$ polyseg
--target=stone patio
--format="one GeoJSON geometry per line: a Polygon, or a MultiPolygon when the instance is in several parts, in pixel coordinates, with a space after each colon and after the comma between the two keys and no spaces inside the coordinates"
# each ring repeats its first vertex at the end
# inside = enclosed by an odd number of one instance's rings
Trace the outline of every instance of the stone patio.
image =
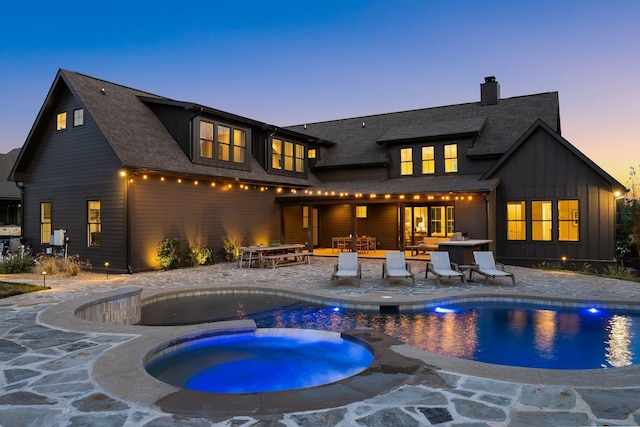
{"type": "MultiPolygon", "coordinates": [[[[417,376],[383,393],[352,402],[319,409],[280,413],[249,413],[225,417],[213,411],[188,415],[162,411],[161,405],[143,405],[136,399],[126,399],[106,388],[97,372],[103,358],[139,337],[138,328],[133,326],[130,333],[112,332],[103,327],[77,331],[72,323],[65,324],[61,315],[55,327],[42,322],[41,312],[79,298],[131,287],[141,287],[144,294],[168,289],[241,286],[271,287],[354,303],[408,304],[463,295],[536,296],[545,299],[587,299],[623,304],[640,303],[640,283],[568,273],[508,267],[516,276],[517,287],[496,279],[489,287],[471,281],[467,286],[452,280],[437,288],[434,280],[424,278],[425,261],[410,261],[417,280],[415,288],[406,280],[383,281],[381,277],[382,259],[362,259],[363,279],[360,286],[348,280],[329,281],[335,258],[313,257],[311,264],[271,269],[238,269],[235,264],[220,263],[214,266],[121,276],[84,274],[76,278],[46,277],[50,290],[0,300],[0,363],[2,367],[0,402],[0,424],[4,426],[181,426],[355,426],[511,426],[640,425],[640,372],[637,367],[582,371],[537,372],[476,363],[435,355],[401,344],[390,347],[399,355],[435,368],[426,375],[417,376]]],[[[42,276],[2,276],[2,280],[42,284],[42,276]]],[[[113,375],[112,382],[136,392],[136,382],[113,375]]]]}

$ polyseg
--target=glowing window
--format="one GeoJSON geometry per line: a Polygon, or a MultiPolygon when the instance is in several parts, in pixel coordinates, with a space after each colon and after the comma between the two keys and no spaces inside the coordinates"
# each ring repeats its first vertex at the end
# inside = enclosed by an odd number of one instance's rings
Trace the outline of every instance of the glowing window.
{"type": "Polygon", "coordinates": [[[88,212],[87,226],[88,240],[88,246],[91,247],[101,246],[101,200],[90,200],[87,202],[88,212]]]}
{"type": "Polygon", "coordinates": [[[422,146],[422,174],[431,174],[435,173],[435,157],[434,146],[422,146]]]}
{"type": "Polygon", "coordinates": [[[532,201],[531,206],[531,210],[532,240],[539,241],[552,241],[552,201],[532,201]]]}
{"type": "Polygon", "coordinates": [[[309,149],[308,152],[308,158],[311,159],[315,159],[316,157],[316,149],[309,149]]]}
{"type": "Polygon", "coordinates": [[[299,144],[295,144],[295,171],[298,172],[304,172],[305,153],[305,149],[304,145],[299,144]]]}
{"type": "Polygon", "coordinates": [[[200,122],[200,157],[212,159],[213,155],[213,128],[213,124],[206,122],[200,122]]]}
{"type": "Polygon", "coordinates": [[[367,206],[365,205],[359,205],[361,206],[356,206],[356,218],[367,218],[367,206]]]}
{"type": "Polygon", "coordinates": [[[62,112],[57,114],[56,119],[56,130],[60,131],[62,130],[66,130],[67,126],[67,114],[66,112],[62,112]]]}
{"type": "Polygon", "coordinates": [[[41,234],[41,244],[49,244],[50,242],[52,231],[51,225],[52,221],[52,206],[51,202],[40,202],[40,212],[41,234]]]}
{"type": "Polygon", "coordinates": [[[449,144],[444,146],[444,150],[445,170],[446,173],[454,172],[458,172],[458,161],[457,148],[457,144],[449,144]]]}
{"type": "Polygon", "coordinates": [[[401,172],[400,170],[401,175],[413,175],[413,148],[402,148],[400,151],[400,166],[401,172]]]}
{"type": "Polygon", "coordinates": [[[233,161],[236,163],[245,163],[246,155],[246,131],[238,129],[234,129],[233,136],[233,161]]]}
{"type": "Polygon", "coordinates": [[[518,202],[507,202],[507,240],[526,240],[526,222],[525,201],[520,201],[518,202]]]}
{"type": "Polygon", "coordinates": [[[217,125],[217,149],[218,151],[217,156],[218,160],[226,161],[230,160],[231,131],[229,127],[221,125],[217,125]]]}
{"type": "Polygon", "coordinates": [[[558,226],[559,232],[558,241],[579,241],[579,223],[580,219],[579,210],[579,205],[578,200],[558,200],[558,226]]]}
{"type": "Polygon", "coordinates": [[[273,138],[272,141],[272,168],[275,169],[281,170],[283,166],[282,164],[283,146],[283,140],[273,138]]]}

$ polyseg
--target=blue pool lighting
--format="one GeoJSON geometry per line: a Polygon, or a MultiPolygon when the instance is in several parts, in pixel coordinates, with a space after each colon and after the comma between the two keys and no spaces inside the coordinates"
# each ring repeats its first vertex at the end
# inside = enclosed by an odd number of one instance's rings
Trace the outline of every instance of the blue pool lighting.
{"type": "Polygon", "coordinates": [[[450,308],[438,307],[437,307],[433,310],[437,313],[451,313],[455,312],[455,310],[450,308]]]}
{"type": "Polygon", "coordinates": [[[593,307],[586,310],[590,313],[595,314],[600,312],[600,310],[594,307],[593,307]]]}
{"type": "Polygon", "coordinates": [[[340,311],[340,307],[334,307],[332,310],[335,312],[339,312],[340,311]]]}

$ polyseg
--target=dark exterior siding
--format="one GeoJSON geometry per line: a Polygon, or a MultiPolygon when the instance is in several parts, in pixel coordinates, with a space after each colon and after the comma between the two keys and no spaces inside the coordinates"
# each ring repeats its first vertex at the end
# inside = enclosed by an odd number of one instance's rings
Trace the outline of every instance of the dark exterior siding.
{"type": "Polygon", "coordinates": [[[510,155],[509,161],[502,165],[493,176],[501,179],[502,184],[498,188],[496,194],[496,245],[497,257],[507,263],[530,265],[545,261],[558,262],[564,255],[571,262],[580,264],[584,262],[590,263],[611,262],[614,258],[614,247],[615,201],[608,183],[571,151],[540,127],[510,155]],[[579,201],[580,217],[580,239],[576,242],[558,242],[557,201],[565,199],[574,199],[579,201]],[[553,222],[553,237],[551,242],[531,241],[531,201],[548,200],[552,202],[553,222]],[[507,201],[525,201],[527,212],[527,239],[523,241],[507,241],[506,206],[507,201]]]}
{"type": "Polygon", "coordinates": [[[455,231],[463,233],[466,237],[474,239],[488,239],[487,220],[487,211],[485,201],[483,197],[479,195],[474,195],[471,200],[460,200],[455,202],[455,231]]]}
{"type": "Polygon", "coordinates": [[[237,185],[230,189],[226,189],[220,184],[212,188],[209,182],[202,182],[195,186],[193,179],[178,183],[176,178],[166,177],[164,182],[156,175],[149,175],[147,181],[138,177],[129,187],[130,228],[132,260],[131,264],[134,271],[160,268],[155,260],[157,244],[166,237],[175,238],[193,247],[200,244],[218,252],[228,241],[238,245],[267,244],[271,240],[280,239],[280,208],[276,205],[273,193],[239,189],[237,185]]]}
{"type": "Polygon", "coordinates": [[[89,261],[94,267],[100,269],[107,260],[114,270],[125,269],[123,238],[124,234],[122,179],[118,175],[118,163],[112,151],[101,135],[90,115],[85,111],[84,126],[74,128],[72,124],[73,109],[81,107],[67,91],[53,107],[54,115],[47,117],[39,148],[34,154],[25,175],[24,187],[25,224],[22,231],[25,241],[31,244],[36,253],[43,251],[49,246],[40,244],[40,202],[47,201],[52,203],[52,229],[66,229],[69,240],[68,253],[89,261]],[[87,200],[101,200],[102,210],[102,246],[89,248],[87,240],[87,200]],[[68,125],[66,131],[55,131],[55,112],[67,111],[68,125]]]}

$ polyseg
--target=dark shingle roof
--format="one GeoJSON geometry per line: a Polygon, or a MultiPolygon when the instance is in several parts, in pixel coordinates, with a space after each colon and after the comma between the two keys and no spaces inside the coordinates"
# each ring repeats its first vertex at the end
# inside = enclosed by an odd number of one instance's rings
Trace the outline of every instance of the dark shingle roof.
{"type": "Polygon", "coordinates": [[[20,148],[16,148],[5,154],[0,154],[0,199],[21,199],[21,192],[16,186],[14,182],[8,181],[9,176],[12,169],[20,152],[20,148]]]}
{"type": "Polygon", "coordinates": [[[387,142],[393,139],[445,136],[445,134],[456,135],[455,133],[479,131],[473,147],[466,152],[467,156],[488,156],[497,157],[505,153],[516,140],[538,119],[544,120],[555,132],[560,132],[559,104],[557,91],[540,94],[500,99],[497,105],[482,105],[478,102],[415,110],[291,126],[292,130],[335,142],[336,146],[330,150],[317,162],[316,167],[345,166],[351,164],[372,164],[381,163],[386,160],[386,148],[376,142],[387,142]]]}
{"type": "Polygon", "coordinates": [[[141,168],[168,173],[187,174],[220,178],[229,178],[257,182],[266,182],[282,184],[306,186],[311,184],[310,180],[268,174],[260,164],[251,156],[249,171],[194,164],[185,154],[157,116],[140,98],[171,102],[179,102],[138,90],[70,71],[60,70],[61,75],[95,121],[124,167],[141,168]]]}

